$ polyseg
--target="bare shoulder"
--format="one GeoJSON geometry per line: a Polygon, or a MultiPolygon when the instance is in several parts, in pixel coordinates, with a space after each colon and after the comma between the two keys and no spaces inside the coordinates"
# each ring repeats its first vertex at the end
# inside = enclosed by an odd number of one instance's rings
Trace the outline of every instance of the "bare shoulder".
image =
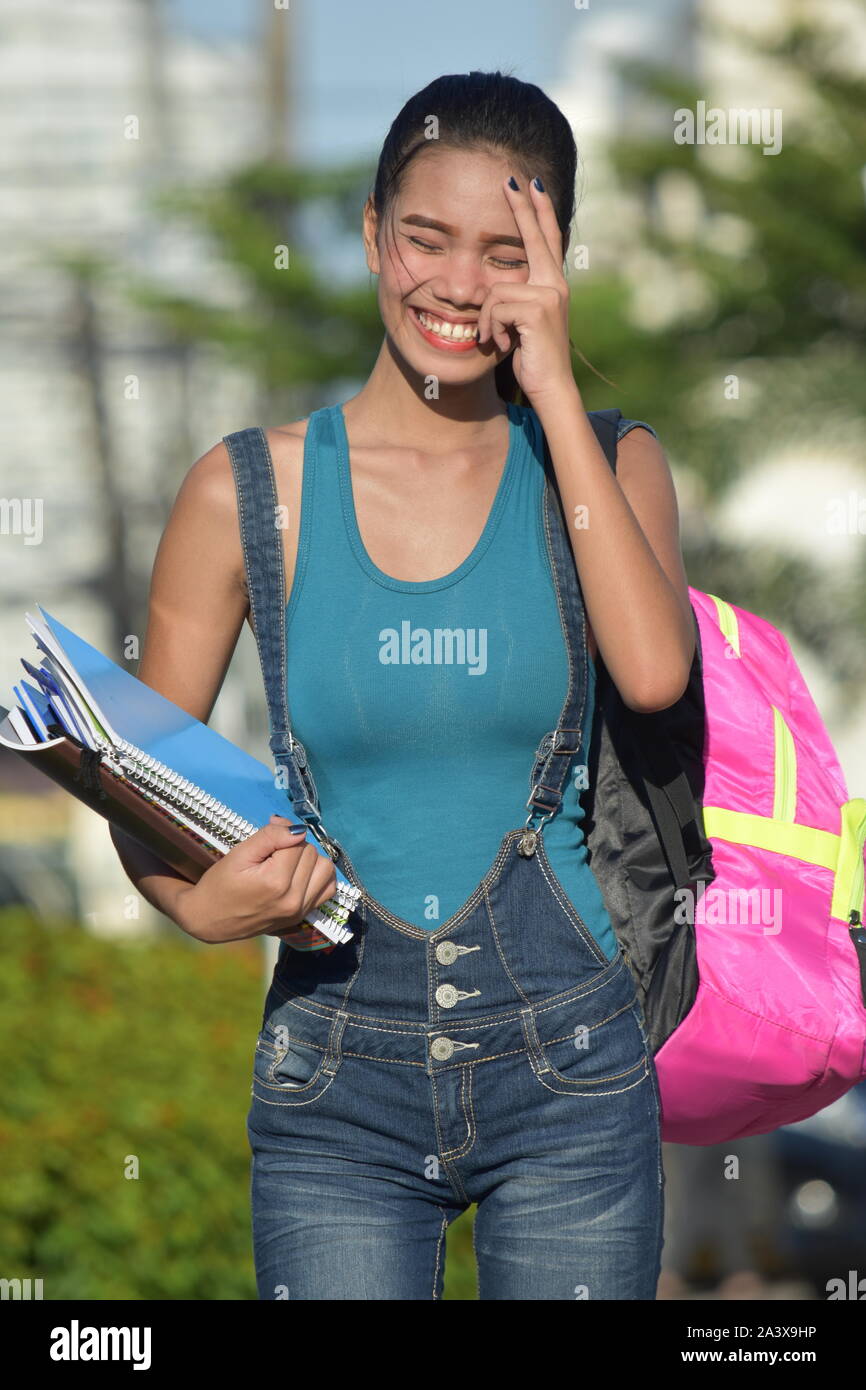
{"type": "Polygon", "coordinates": [[[282,513],[280,521],[283,542],[285,590],[287,596],[292,592],[299,540],[303,487],[304,450],[309,417],[264,430],[273,465],[277,497],[282,513]]]}
{"type": "Polygon", "coordinates": [[[659,439],[644,428],[635,426],[618,441],[616,477],[634,510],[639,507],[649,520],[653,516],[660,525],[666,522],[669,528],[678,526],[677,500],[673,478],[667,455],[659,439]]]}
{"type": "Polygon", "coordinates": [[[619,440],[617,458],[617,479],[660,564],[680,598],[684,611],[691,615],[688,582],[683,562],[679,529],[679,513],[675,485],[666,453],[659,439],[644,428],[636,426],[619,440]]]}
{"type": "Polygon", "coordinates": [[[231,583],[242,589],[244,585],[244,565],[237,520],[237,496],[230,456],[226,444],[221,440],[197,459],[188,469],[182,480],[169,521],[167,534],[182,534],[186,545],[196,547],[208,537],[208,543],[217,540],[223,557],[226,576],[231,583]]]}
{"type": "Polygon", "coordinates": [[[273,427],[265,431],[269,438],[273,436],[279,441],[283,436],[303,443],[309,422],[309,416],[279,426],[273,427]]]}
{"type": "Polygon", "coordinates": [[[264,429],[277,478],[278,487],[283,480],[290,487],[302,480],[304,448],[309,416],[283,425],[264,429]]]}
{"type": "Polygon", "coordinates": [[[304,449],[309,417],[264,430],[273,464],[279,502],[287,505],[291,516],[299,515],[303,474],[304,449]]]}
{"type": "Polygon", "coordinates": [[[619,439],[617,446],[617,472],[622,462],[631,467],[645,460],[666,461],[664,450],[657,436],[642,425],[636,424],[619,439]]]}

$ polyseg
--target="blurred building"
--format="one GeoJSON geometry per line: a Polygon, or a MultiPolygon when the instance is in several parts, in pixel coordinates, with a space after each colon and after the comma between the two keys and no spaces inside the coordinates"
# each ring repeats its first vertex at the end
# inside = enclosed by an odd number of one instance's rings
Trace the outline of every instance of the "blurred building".
{"type": "MultiPolygon", "coordinates": [[[[18,657],[34,658],[35,648],[23,615],[38,602],[122,664],[110,619],[114,586],[94,576],[109,574],[118,514],[122,519],[132,573],[148,575],[157,539],[185,469],[226,431],[254,415],[255,383],[200,354],[177,351],[123,295],[129,277],[139,275],[221,305],[236,303],[240,290],[194,231],[163,219],[151,201],[165,188],[208,184],[263,153],[275,140],[273,93],[257,45],[230,40],[208,42],[168,29],[165,7],[150,0],[78,0],[72,7],[41,0],[6,0],[0,20],[0,176],[5,194],[0,230],[0,292],[4,325],[0,348],[0,416],[3,432],[0,478],[3,498],[39,500],[42,532],[0,534],[0,702],[11,703],[11,686],[23,674],[18,657]],[[109,262],[110,274],[90,281],[75,268],[86,260],[109,262]]],[[[41,911],[63,902],[94,930],[130,934],[130,884],[116,860],[104,823],[10,753],[0,753],[0,902],[25,892],[41,911]]],[[[244,738],[248,700],[261,718],[265,709],[254,643],[246,629],[211,723],[230,738],[244,738]]],[[[141,902],[141,929],[160,919],[141,902]]]]}

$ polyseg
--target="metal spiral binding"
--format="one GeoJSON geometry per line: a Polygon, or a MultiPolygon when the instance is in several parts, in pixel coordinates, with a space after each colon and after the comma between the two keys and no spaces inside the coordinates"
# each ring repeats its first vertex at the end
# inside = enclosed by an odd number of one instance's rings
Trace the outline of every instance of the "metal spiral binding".
{"type": "Polygon", "coordinates": [[[257,827],[240,815],[162,762],[127,740],[118,737],[115,749],[122,755],[119,759],[121,767],[144,786],[152,789],[166,801],[209,830],[215,832],[229,844],[238,843],[254,833],[257,827]]]}
{"type": "MultiPolygon", "coordinates": [[[[125,739],[118,737],[116,745],[100,738],[106,760],[109,764],[118,753],[117,763],[126,774],[145,788],[151,788],[165,802],[181,810],[189,820],[210,832],[231,848],[256,832],[256,826],[167,765],[125,739]]],[[[338,880],[334,896],[309,913],[305,924],[318,930],[339,945],[351,939],[352,933],[344,927],[349,914],[355,908],[360,895],[360,889],[347,881],[338,880]]]]}

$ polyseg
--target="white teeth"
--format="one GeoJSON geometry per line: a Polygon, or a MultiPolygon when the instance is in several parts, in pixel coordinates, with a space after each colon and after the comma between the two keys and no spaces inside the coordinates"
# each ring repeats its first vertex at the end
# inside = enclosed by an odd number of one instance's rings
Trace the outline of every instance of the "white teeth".
{"type": "Polygon", "coordinates": [[[447,321],[440,322],[422,311],[418,311],[419,320],[425,328],[447,339],[456,340],[467,340],[477,337],[477,324],[453,324],[447,321]]]}

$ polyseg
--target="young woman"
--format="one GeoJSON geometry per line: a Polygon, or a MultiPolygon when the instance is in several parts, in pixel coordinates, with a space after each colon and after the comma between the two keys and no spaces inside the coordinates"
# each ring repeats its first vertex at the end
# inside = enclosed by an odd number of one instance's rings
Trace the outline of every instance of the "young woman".
{"type": "Polygon", "coordinates": [[[348,401],[260,434],[260,456],[245,453],[253,430],[230,436],[194,463],[181,488],[156,558],[141,679],[207,721],[250,604],[250,567],[273,519],[257,532],[235,491],[240,468],[255,469],[263,509],[271,465],[282,515],[285,586],[257,587],[253,605],[269,696],[309,759],[304,787],[320,810],[338,867],[362,889],[351,943],[330,950],[293,950],[290,930],[335,890],[334,863],[275,819],[191,885],[117,837],[124,864],[141,892],[196,938],[211,942],[285,933],[256,1047],[250,1122],[254,1251],[261,1299],[434,1299],[441,1296],[445,1228],[473,1202],[481,1299],[654,1299],[660,1265],[663,1201],[658,1085],[634,982],[585,854],[581,799],[599,653],[627,705],[642,712],[668,707],[684,692],[695,646],[674,491],[666,458],[650,427],[621,420],[617,476],[609,469],[571,371],[568,285],[562,272],[574,206],[576,151],[568,122],[541,90],[507,75],[475,72],[438,78],[406,104],[389,131],[362,222],[368,265],[377,278],[384,342],[364,387],[348,401]],[[545,471],[545,439],[568,524],[556,523],[545,471]]]}

